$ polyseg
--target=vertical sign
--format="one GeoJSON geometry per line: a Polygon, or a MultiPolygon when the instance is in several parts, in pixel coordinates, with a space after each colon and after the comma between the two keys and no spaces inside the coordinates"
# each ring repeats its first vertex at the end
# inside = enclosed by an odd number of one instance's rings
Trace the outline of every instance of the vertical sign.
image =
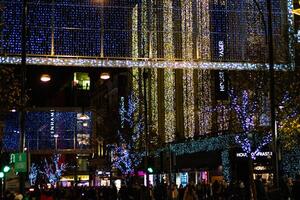
{"type": "Polygon", "coordinates": [[[228,98],[228,76],[226,72],[227,71],[215,71],[215,88],[216,100],[227,100],[228,98]]]}
{"type": "Polygon", "coordinates": [[[50,132],[51,138],[53,138],[55,134],[55,111],[54,110],[50,110],[50,132]]]}
{"type": "Polygon", "coordinates": [[[226,35],[227,24],[226,26],[227,21],[226,0],[211,0],[210,3],[210,9],[211,31],[212,51],[212,56],[213,60],[217,61],[221,61],[225,60],[226,52],[226,43],[227,33],[226,35]]]}

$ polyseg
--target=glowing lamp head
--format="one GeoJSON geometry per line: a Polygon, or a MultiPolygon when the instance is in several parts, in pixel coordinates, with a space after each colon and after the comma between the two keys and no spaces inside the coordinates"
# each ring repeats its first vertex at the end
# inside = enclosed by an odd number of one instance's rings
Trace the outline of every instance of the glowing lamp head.
{"type": "Polygon", "coordinates": [[[149,173],[153,173],[154,170],[152,169],[154,168],[148,167],[147,170],[149,173]]]}
{"type": "Polygon", "coordinates": [[[0,172],[0,178],[3,178],[4,176],[4,172],[0,172]]]}
{"type": "Polygon", "coordinates": [[[41,81],[44,82],[48,82],[52,79],[51,78],[49,74],[42,74],[40,78],[41,81]]]}
{"type": "Polygon", "coordinates": [[[83,113],[81,113],[78,117],[77,115],[77,119],[80,120],[89,120],[90,119],[89,116],[83,113]]]}
{"type": "Polygon", "coordinates": [[[103,81],[104,80],[110,79],[110,74],[106,72],[102,72],[104,73],[101,73],[100,77],[103,81]]]}
{"type": "Polygon", "coordinates": [[[9,172],[10,171],[10,167],[8,166],[4,166],[3,171],[5,173],[9,172]]]}

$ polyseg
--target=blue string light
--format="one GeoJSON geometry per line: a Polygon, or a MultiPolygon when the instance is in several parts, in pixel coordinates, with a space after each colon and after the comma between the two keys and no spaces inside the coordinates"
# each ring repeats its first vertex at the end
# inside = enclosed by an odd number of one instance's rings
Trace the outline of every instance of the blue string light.
{"type": "Polygon", "coordinates": [[[38,166],[34,163],[32,163],[30,169],[28,177],[30,182],[31,187],[32,186],[35,185],[39,171],[38,166]]]}
{"type": "MultiPolygon", "coordinates": [[[[51,112],[27,112],[25,118],[25,125],[26,147],[32,150],[51,149],[55,149],[55,139],[51,135],[50,126],[50,122],[51,112]]],[[[60,112],[56,111],[54,119],[55,121],[55,133],[59,135],[58,141],[60,149],[70,149],[74,148],[74,134],[81,134],[83,133],[90,136],[92,133],[92,126],[83,126],[81,121],[77,120],[77,112],[60,112]]],[[[19,113],[10,113],[7,117],[5,121],[5,126],[3,140],[4,149],[11,151],[17,151],[19,148],[19,113]]],[[[86,148],[90,145],[77,141],[77,147],[82,148],[86,148]]],[[[91,124],[92,116],[91,112],[85,112],[90,118],[87,123],[91,124]]]]}
{"type": "Polygon", "coordinates": [[[293,150],[288,152],[284,152],[282,156],[282,160],[281,162],[283,173],[289,177],[295,178],[299,173],[300,171],[300,166],[299,162],[300,158],[300,149],[298,148],[294,148],[293,150]]]}
{"type": "Polygon", "coordinates": [[[121,121],[121,128],[127,128],[133,132],[128,136],[124,131],[124,129],[118,130],[118,144],[110,145],[109,146],[112,152],[113,157],[112,158],[112,166],[115,168],[120,170],[122,174],[130,174],[134,173],[135,168],[141,161],[143,153],[139,152],[138,148],[139,140],[142,140],[141,134],[143,133],[144,129],[143,119],[138,113],[139,99],[132,94],[128,96],[128,104],[126,108],[124,96],[120,99],[124,99],[120,103],[119,109],[119,113],[121,121]]]}
{"type": "Polygon", "coordinates": [[[50,184],[55,185],[60,179],[63,173],[66,169],[67,165],[64,163],[60,162],[61,155],[60,154],[56,154],[52,157],[51,162],[48,162],[46,158],[45,157],[43,165],[43,170],[40,170],[40,173],[45,175],[47,177],[50,184]]]}
{"type": "Polygon", "coordinates": [[[230,165],[231,167],[229,156],[229,150],[227,149],[221,152],[222,164],[223,169],[222,173],[223,171],[223,176],[225,181],[230,182],[231,178],[231,169],[230,165]]]}
{"type": "MultiPolygon", "coordinates": [[[[224,43],[224,59],[228,62],[244,61],[242,63],[250,61],[256,49],[264,54],[263,49],[258,45],[252,45],[253,41],[259,40],[264,34],[263,29],[257,22],[257,10],[252,3],[244,0],[240,1],[231,1],[225,4],[221,1],[203,3],[208,6],[200,6],[200,0],[191,3],[194,9],[188,12],[184,9],[191,7],[186,5],[155,6],[150,2],[153,13],[152,20],[149,22],[143,18],[144,14],[139,12],[147,11],[148,3],[135,1],[121,0],[117,2],[109,1],[103,4],[88,0],[82,1],[72,1],[38,2],[32,1],[28,2],[28,54],[39,55],[88,56],[96,57],[100,56],[102,44],[105,57],[120,57],[127,58],[132,56],[131,51],[133,47],[133,35],[138,35],[134,33],[141,30],[148,32],[148,26],[152,27],[151,33],[155,36],[160,31],[155,24],[159,22],[164,25],[163,21],[170,17],[166,13],[175,13],[167,22],[180,22],[184,28],[181,30],[184,37],[201,29],[200,40],[205,36],[204,42],[212,45],[208,51],[200,51],[200,57],[206,60],[212,59],[220,61],[220,57],[214,56],[220,51],[219,42],[224,43]],[[138,16],[136,29],[132,28],[134,11],[137,6],[144,8],[138,10],[138,16]],[[202,20],[197,23],[193,23],[188,26],[184,26],[192,21],[192,16],[202,20]],[[159,18],[159,13],[163,11],[165,17],[159,18]],[[103,44],[101,40],[101,28],[103,28],[103,44]],[[180,13],[184,13],[186,18],[180,18],[180,13]],[[229,24],[227,18],[231,19],[229,24]]],[[[21,29],[22,1],[16,0],[14,1],[4,1],[3,18],[3,49],[5,54],[21,54],[21,29]]],[[[272,4],[274,17],[273,26],[276,46],[280,45],[283,21],[281,19],[285,9],[280,6],[280,0],[273,0],[272,4]]],[[[293,16],[291,12],[292,1],[288,0],[288,24],[290,53],[293,54],[293,16]]],[[[141,37],[135,46],[140,47],[139,51],[146,51],[148,38],[140,34],[141,37]]],[[[153,55],[158,55],[157,50],[161,45],[153,38],[153,55]]],[[[197,50],[198,45],[189,45],[184,48],[188,51],[197,50]]],[[[165,30],[164,36],[172,35],[174,31],[170,28],[165,30]]],[[[261,3],[262,10],[265,14],[267,10],[261,3]]],[[[259,44],[264,47],[264,41],[259,44]]],[[[200,43],[200,49],[203,48],[200,43]]],[[[167,64],[163,66],[171,66],[167,64]]]]}

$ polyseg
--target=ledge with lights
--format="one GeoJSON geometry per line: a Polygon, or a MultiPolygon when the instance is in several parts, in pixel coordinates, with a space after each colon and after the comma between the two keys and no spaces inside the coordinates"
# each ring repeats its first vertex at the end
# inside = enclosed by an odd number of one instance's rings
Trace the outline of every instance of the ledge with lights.
{"type": "MultiPolygon", "coordinates": [[[[241,63],[227,62],[229,63],[222,62],[194,61],[182,61],[166,60],[162,61],[154,60],[112,60],[85,59],[73,58],[58,58],[28,57],[26,62],[30,65],[47,65],[60,66],[64,66],[95,67],[102,67],[125,68],[165,68],[196,69],[213,69],[242,70],[251,70],[260,69],[263,67],[268,67],[268,64],[264,63],[259,64],[251,63],[241,63]]],[[[21,57],[8,57],[0,56],[0,64],[21,64],[21,57]]],[[[285,69],[290,66],[287,64],[277,64],[274,69],[285,69]]]]}

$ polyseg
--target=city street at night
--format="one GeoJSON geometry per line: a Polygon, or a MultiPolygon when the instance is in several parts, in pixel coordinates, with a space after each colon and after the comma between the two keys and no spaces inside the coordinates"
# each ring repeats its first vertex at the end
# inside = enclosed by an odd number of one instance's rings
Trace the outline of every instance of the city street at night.
{"type": "Polygon", "coordinates": [[[300,200],[300,2],[295,0],[0,0],[0,200],[300,200]]]}

